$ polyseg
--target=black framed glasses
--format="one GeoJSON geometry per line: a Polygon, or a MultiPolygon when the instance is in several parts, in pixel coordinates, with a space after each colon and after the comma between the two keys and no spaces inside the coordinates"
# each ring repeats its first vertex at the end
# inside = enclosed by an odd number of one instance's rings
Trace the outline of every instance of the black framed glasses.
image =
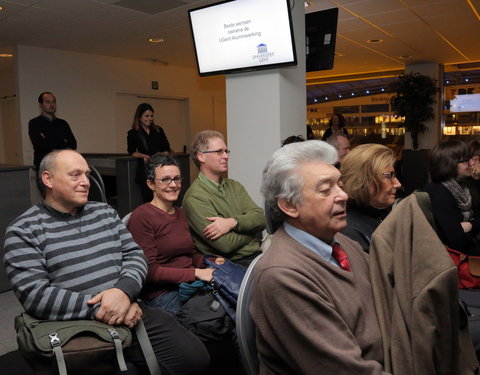
{"type": "Polygon", "coordinates": [[[389,172],[383,172],[382,175],[386,176],[389,180],[393,181],[396,177],[396,173],[393,171],[389,172]]]}
{"type": "Polygon", "coordinates": [[[178,176],[177,176],[173,178],[169,177],[157,178],[154,179],[159,181],[164,185],[168,185],[172,183],[173,181],[175,184],[179,184],[183,181],[182,177],[178,176]]]}
{"type": "Polygon", "coordinates": [[[220,150],[215,150],[199,151],[202,153],[206,154],[210,153],[214,153],[218,156],[222,156],[224,153],[228,155],[230,154],[231,150],[227,149],[218,149],[220,150]]]}
{"type": "Polygon", "coordinates": [[[463,159],[458,161],[458,163],[469,163],[472,158],[473,157],[469,157],[465,159],[463,159]]]}

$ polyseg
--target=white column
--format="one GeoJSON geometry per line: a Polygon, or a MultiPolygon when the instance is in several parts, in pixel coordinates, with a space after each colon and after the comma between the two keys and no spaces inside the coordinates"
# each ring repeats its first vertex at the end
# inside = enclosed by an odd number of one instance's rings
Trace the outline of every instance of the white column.
{"type": "Polygon", "coordinates": [[[305,18],[304,5],[302,1],[295,1],[292,15],[298,65],[279,69],[226,75],[227,122],[227,132],[228,148],[232,150],[229,165],[229,177],[242,183],[256,203],[263,207],[263,200],[260,192],[261,176],[265,164],[271,156],[273,152],[279,148],[282,140],[291,135],[303,135],[306,139],[306,86],[305,63],[305,18]]]}

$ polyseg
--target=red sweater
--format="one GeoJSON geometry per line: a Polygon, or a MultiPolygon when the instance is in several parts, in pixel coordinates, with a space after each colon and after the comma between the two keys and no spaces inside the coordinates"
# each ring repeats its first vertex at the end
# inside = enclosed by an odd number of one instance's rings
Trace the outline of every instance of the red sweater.
{"type": "Polygon", "coordinates": [[[203,254],[198,253],[194,246],[191,236],[188,221],[184,212],[181,208],[176,208],[175,214],[168,214],[148,202],[139,207],[132,213],[127,226],[135,241],[143,250],[148,260],[148,271],[146,283],[141,294],[141,298],[151,300],[168,291],[176,289],[181,282],[195,281],[195,268],[203,267],[203,254]]]}

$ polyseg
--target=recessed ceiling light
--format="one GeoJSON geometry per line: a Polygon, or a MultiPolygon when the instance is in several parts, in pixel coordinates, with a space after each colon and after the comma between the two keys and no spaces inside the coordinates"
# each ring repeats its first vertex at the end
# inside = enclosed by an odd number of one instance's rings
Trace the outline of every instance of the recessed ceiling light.
{"type": "Polygon", "coordinates": [[[2,5],[1,7],[0,5],[0,11],[4,10],[3,9],[2,5]]]}
{"type": "Polygon", "coordinates": [[[13,57],[13,54],[5,53],[0,53],[0,58],[9,58],[13,57]]]}
{"type": "Polygon", "coordinates": [[[409,59],[413,57],[410,55],[402,55],[398,57],[401,59],[409,59]]]}
{"type": "Polygon", "coordinates": [[[148,42],[153,43],[161,43],[165,41],[163,38],[148,38],[148,42]]]}
{"type": "Polygon", "coordinates": [[[383,41],[383,39],[370,39],[366,41],[368,42],[366,43],[375,44],[382,43],[383,41]]]}

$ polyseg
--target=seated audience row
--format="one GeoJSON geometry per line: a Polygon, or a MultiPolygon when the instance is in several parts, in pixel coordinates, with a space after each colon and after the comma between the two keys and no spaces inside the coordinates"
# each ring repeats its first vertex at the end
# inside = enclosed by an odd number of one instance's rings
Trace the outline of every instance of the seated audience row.
{"type": "MultiPolygon", "coordinates": [[[[128,223],[133,239],[112,209],[103,203],[87,202],[89,184],[87,163],[78,153],[69,150],[55,151],[46,156],[40,166],[40,175],[45,191],[44,201],[21,216],[7,229],[4,261],[13,289],[27,311],[40,318],[54,319],[91,318],[111,324],[125,324],[132,327],[143,318],[160,364],[167,373],[184,374],[202,373],[208,364],[209,356],[203,344],[162,309],[174,315],[181,307],[179,283],[212,280],[212,270],[203,264],[204,254],[220,256],[215,262],[222,263],[222,256],[247,267],[261,251],[258,233],[265,228],[265,216],[240,183],[222,176],[228,171],[229,153],[221,133],[206,130],[197,135],[191,147],[192,158],[201,172],[184,197],[182,208],[174,205],[180,193],[182,178],[178,164],[170,155],[154,154],[146,165],[146,184],[154,199],[133,211],[128,223]],[[146,304],[136,303],[138,295],[146,304]]],[[[387,374],[392,368],[379,325],[378,307],[372,293],[368,255],[372,234],[392,208],[401,185],[394,173],[395,155],[388,147],[372,144],[358,146],[345,156],[339,170],[334,167],[339,155],[335,148],[320,140],[286,145],[276,152],[264,168],[262,190],[270,215],[283,223],[274,235],[269,249],[257,265],[254,275],[254,289],[251,311],[256,325],[261,374],[315,374],[321,368],[323,374],[387,374]]],[[[458,183],[470,174],[473,163],[470,152],[463,142],[440,143],[432,152],[432,182],[426,189],[430,195],[440,238],[448,245],[464,235],[473,243],[479,225],[473,215],[470,194],[458,183]],[[457,224],[454,232],[448,229],[447,225],[457,224]],[[449,221],[441,215],[449,211],[449,221]]],[[[450,349],[441,347],[441,357],[434,366],[443,365],[458,374],[472,373],[479,363],[456,361],[457,349],[469,354],[470,346],[454,337],[450,349]]],[[[142,370],[144,362],[136,342],[126,358],[142,370]]],[[[435,342],[431,340],[418,346],[426,350],[435,342]]],[[[459,323],[455,317],[451,322],[454,334],[459,323]]],[[[433,314],[450,314],[442,310],[433,314]]]]}

